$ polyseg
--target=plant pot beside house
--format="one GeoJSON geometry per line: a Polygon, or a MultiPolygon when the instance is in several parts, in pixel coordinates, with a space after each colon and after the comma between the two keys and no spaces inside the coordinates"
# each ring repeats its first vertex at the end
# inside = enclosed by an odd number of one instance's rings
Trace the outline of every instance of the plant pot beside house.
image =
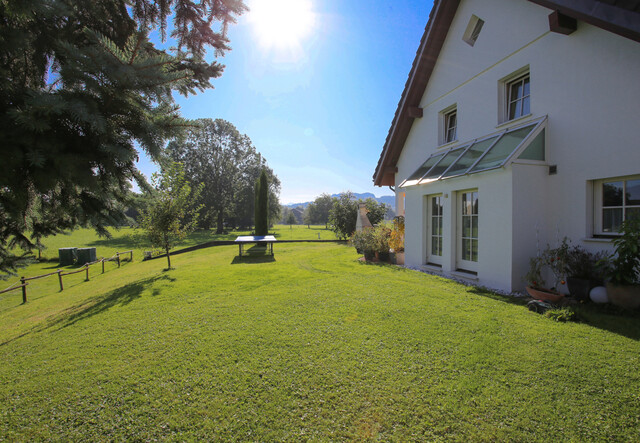
{"type": "Polygon", "coordinates": [[[389,262],[389,241],[391,233],[391,229],[386,226],[381,224],[374,228],[374,249],[376,257],[380,262],[389,262]]]}
{"type": "Polygon", "coordinates": [[[375,257],[375,244],[376,244],[374,228],[370,227],[366,227],[361,230],[354,233],[350,240],[351,245],[355,247],[358,253],[362,253],[366,261],[373,261],[375,257]]]}
{"type": "Polygon", "coordinates": [[[564,295],[555,289],[560,284],[565,284],[564,277],[566,270],[566,262],[569,250],[568,241],[566,237],[556,249],[549,246],[541,253],[530,259],[530,267],[525,279],[527,284],[526,289],[528,294],[534,299],[547,301],[552,303],[556,303],[564,299],[564,295]],[[544,277],[545,274],[550,274],[553,278],[555,284],[549,288],[544,277]]]}
{"type": "Polygon", "coordinates": [[[611,267],[608,274],[608,280],[606,286],[609,299],[613,304],[626,309],[637,309],[640,305],[640,219],[631,219],[623,222],[620,231],[620,236],[613,241],[615,252],[611,260],[611,267]]]}
{"type": "Polygon", "coordinates": [[[606,256],[605,252],[595,253],[591,253],[578,246],[574,246],[568,250],[565,263],[566,280],[570,295],[577,300],[582,301],[588,301],[590,292],[594,287],[603,285],[605,268],[606,256]]]}

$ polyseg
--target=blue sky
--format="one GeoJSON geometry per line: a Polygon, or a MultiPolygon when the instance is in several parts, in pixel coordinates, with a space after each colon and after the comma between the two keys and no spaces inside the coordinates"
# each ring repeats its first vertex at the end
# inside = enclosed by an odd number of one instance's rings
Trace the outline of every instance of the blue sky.
{"type": "MultiPolygon", "coordinates": [[[[406,0],[309,0],[314,23],[306,27],[311,30],[291,48],[265,46],[266,38],[250,11],[228,30],[232,50],[219,60],[226,67],[222,77],[213,82],[215,88],[188,98],[175,96],[185,118],[222,118],[234,124],[241,133],[247,134],[282,182],[280,201],[284,204],[311,200],[324,192],[332,194],[348,190],[356,192],[372,192],[378,196],[391,194],[390,189],[373,187],[372,176],[432,6],[432,1],[406,0]]],[[[138,166],[147,177],[156,167],[143,157],[138,166]]]]}

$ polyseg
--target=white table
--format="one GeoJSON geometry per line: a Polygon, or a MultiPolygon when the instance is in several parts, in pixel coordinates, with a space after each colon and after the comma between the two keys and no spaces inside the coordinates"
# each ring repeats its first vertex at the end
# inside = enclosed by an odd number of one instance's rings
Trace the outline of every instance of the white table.
{"type": "Polygon", "coordinates": [[[273,249],[273,243],[278,240],[272,235],[268,235],[266,236],[238,236],[235,241],[239,246],[239,256],[242,257],[245,244],[250,243],[260,243],[262,242],[267,243],[268,251],[271,256],[275,255],[274,254],[273,249]]]}

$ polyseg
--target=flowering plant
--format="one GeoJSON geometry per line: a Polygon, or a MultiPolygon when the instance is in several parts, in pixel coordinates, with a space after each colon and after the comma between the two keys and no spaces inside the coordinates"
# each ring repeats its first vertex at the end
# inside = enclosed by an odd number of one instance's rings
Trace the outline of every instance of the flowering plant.
{"type": "Polygon", "coordinates": [[[540,289],[544,289],[548,288],[544,275],[549,273],[553,279],[553,284],[550,289],[554,290],[560,285],[565,285],[565,277],[567,270],[567,261],[569,254],[569,240],[565,237],[557,248],[551,248],[548,244],[545,250],[530,259],[530,266],[529,270],[525,276],[525,280],[530,287],[540,289]]]}

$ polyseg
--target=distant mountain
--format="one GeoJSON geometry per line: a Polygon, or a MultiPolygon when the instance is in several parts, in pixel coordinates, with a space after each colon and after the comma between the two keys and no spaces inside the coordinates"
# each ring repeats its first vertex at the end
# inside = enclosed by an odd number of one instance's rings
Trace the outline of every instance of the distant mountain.
{"type": "MultiPolygon", "coordinates": [[[[391,195],[385,195],[380,197],[376,197],[373,193],[354,193],[355,198],[365,200],[368,198],[372,198],[380,203],[387,203],[392,209],[395,213],[395,196],[391,195]]],[[[308,201],[308,202],[288,204],[283,206],[291,208],[295,208],[299,207],[306,208],[307,205],[312,202],[308,201]]],[[[332,197],[339,197],[339,194],[333,194],[332,197]]]]}

